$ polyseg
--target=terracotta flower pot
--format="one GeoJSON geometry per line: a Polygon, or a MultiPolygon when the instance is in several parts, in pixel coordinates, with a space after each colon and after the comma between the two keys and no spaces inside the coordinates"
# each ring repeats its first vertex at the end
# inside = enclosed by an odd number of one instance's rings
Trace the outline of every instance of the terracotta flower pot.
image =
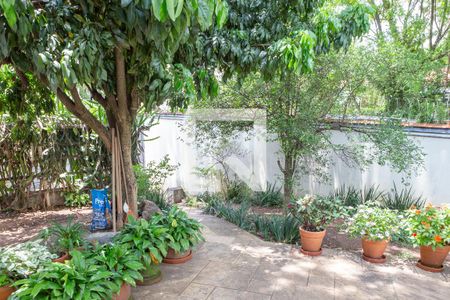
{"type": "Polygon", "coordinates": [[[313,232],[305,230],[304,229],[300,227],[301,245],[301,252],[304,254],[312,256],[320,255],[322,251],[321,248],[323,241],[324,238],[326,234],[326,230],[325,230],[318,232],[313,232]]]}
{"type": "Polygon", "coordinates": [[[442,270],[443,266],[443,264],[450,250],[450,245],[449,245],[442,247],[437,247],[434,251],[431,246],[420,246],[420,264],[424,265],[424,266],[437,269],[442,270]]]}
{"type": "Polygon", "coordinates": [[[65,261],[70,260],[71,258],[69,254],[67,253],[66,253],[61,256],[57,258],[53,259],[52,258],[52,262],[65,263],[65,261]]]}
{"type": "Polygon", "coordinates": [[[114,295],[113,294],[112,300],[127,300],[131,299],[131,287],[129,284],[123,283],[120,290],[118,294],[114,295]]]}
{"type": "Polygon", "coordinates": [[[16,290],[15,288],[8,285],[9,286],[4,286],[0,287],[0,300],[7,300],[10,295],[16,290]]]}
{"type": "Polygon", "coordinates": [[[377,241],[369,240],[363,237],[362,239],[363,257],[364,260],[374,263],[382,263],[386,261],[386,258],[384,254],[386,248],[389,242],[388,240],[383,240],[377,241]]]}
{"type": "Polygon", "coordinates": [[[180,253],[177,253],[174,249],[170,248],[169,247],[166,257],[163,259],[163,263],[172,264],[180,264],[185,262],[191,259],[192,257],[192,251],[190,250],[180,253]]]}

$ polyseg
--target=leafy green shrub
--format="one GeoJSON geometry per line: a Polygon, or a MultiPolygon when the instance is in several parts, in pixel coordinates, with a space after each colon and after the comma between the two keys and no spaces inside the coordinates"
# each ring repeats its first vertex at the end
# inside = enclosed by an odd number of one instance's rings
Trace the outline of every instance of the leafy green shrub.
{"type": "Polygon", "coordinates": [[[225,199],[230,202],[238,204],[245,202],[251,202],[252,196],[252,190],[243,182],[239,180],[234,180],[227,184],[225,194],[225,199]]]}
{"type": "Polygon", "coordinates": [[[152,224],[156,224],[161,226],[167,230],[167,234],[171,237],[167,245],[178,253],[183,253],[189,250],[200,242],[204,240],[201,231],[202,225],[198,221],[188,217],[187,213],[173,205],[171,209],[161,214],[154,215],[152,218],[152,224]]]}
{"type": "Polygon", "coordinates": [[[167,200],[167,198],[166,193],[160,190],[152,190],[147,192],[147,200],[153,201],[161,210],[169,210],[172,206],[167,200]]]}
{"type": "Polygon", "coordinates": [[[50,253],[48,249],[42,244],[42,240],[37,240],[2,248],[0,248],[0,281],[5,283],[10,283],[15,280],[26,278],[32,274],[37,272],[43,269],[44,265],[58,256],[50,253]]]}
{"type": "Polygon", "coordinates": [[[56,253],[61,254],[67,253],[75,249],[83,246],[86,242],[84,236],[86,232],[83,227],[82,223],[74,223],[72,217],[69,217],[67,224],[62,224],[54,222],[52,226],[44,230],[40,233],[40,237],[46,240],[51,250],[56,253]]]}
{"type": "Polygon", "coordinates": [[[146,268],[152,265],[158,265],[167,254],[168,246],[168,241],[173,238],[168,234],[168,230],[162,226],[148,221],[144,219],[136,219],[129,215],[128,221],[124,227],[114,240],[120,244],[125,244],[134,253],[138,256],[146,268]]]}
{"type": "Polygon", "coordinates": [[[246,230],[250,230],[253,229],[254,225],[252,218],[249,214],[248,211],[250,207],[248,203],[244,203],[239,206],[240,207],[234,208],[230,203],[226,203],[220,200],[214,200],[207,204],[205,208],[204,207],[204,212],[210,214],[215,215],[228,221],[246,230]]]}
{"type": "Polygon", "coordinates": [[[275,184],[272,184],[268,183],[266,191],[258,191],[254,193],[254,197],[252,199],[252,204],[263,207],[282,207],[283,205],[283,196],[281,192],[281,187],[277,188],[275,184]]]}
{"type": "Polygon", "coordinates": [[[178,165],[171,165],[168,155],[167,155],[158,163],[151,161],[146,167],[139,165],[134,165],[133,168],[136,178],[137,191],[138,197],[138,201],[147,200],[151,200],[150,197],[153,196],[155,191],[159,191],[163,188],[164,182],[178,167],[178,165]]]}
{"type": "Polygon", "coordinates": [[[68,193],[64,193],[64,202],[65,206],[72,207],[78,207],[80,208],[86,206],[90,203],[90,197],[89,195],[85,193],[75,192],[66,192],[68,193]]]}
{"type": "Polygon", "coordinates": [[[338,199],[331,197],[324,197],[311,195],[307,195],[291,202],[288,207],[292,216],[298,219],[301,223],[303,228],[308,231],[314,231],[312,232],[322,231],[334,220],[345,214],[344,207],[340,199],[338,199]]]}
{"type": "Polygon", "coordinates": [[[104,266],[109,271],[113,273],[113,277],[111,279],[119,286],[124,282],[133,286],[135,286],[137,280],[142,280],[143,278],[139,271],[144,270],[144,265],[140,262],[140,258],[127,247],[127,245],[110,243],[102,245],[97,245],[88,253],[89,257],[93,259],[96,264],[104,266]]]}
{"type": "Polygon", "coordinates": [[[343,205],[347,206],[356,207],[361,204],[362,204],[362,200],[360,196],[361,195],[359,191],[354,187],[351,186],[347,187],[343,185],[337,189],[334,193],[334,197],[340,199],[343,203],[343,205]]]}
{"type": "Polygon", "coordinates": [[[412,191],[412,187],[403,189],[400,192],[397,188],[395,184],[394,185],[392,192],[387,194],[386,195],[383,200],[383,205],[387,208],[393,209],[401,211],[407,210],[413,207],[419,208],[423,208],[425,204],[425,200],[420,196],[418,197],[414,196],[414,192],[412,191]]]}
{"type": "Polygon", "coordinates": [[[347,221],[347,231],[354,237],[362,237],[372,241],[390,240],[392,236],[398,229],[399,219],[396,212],[392,210],[384,208],[372,203],[367,203],[369,204],[359,206],[355,215],[347,221]]]}
{"type": "Polygon", "coordinates": [[[256,233],[264,238],[264,240],[287,243],[296,243],[299,239],[299,221],[293,217],[289,215],[279,215],[263,216],[257,215],[254,220],[255,224],[255,229],[256,233]]]}
{"type": "Polygon", "coordinates": [[[10,298],[14,300],[49,299],[59,299],[63,300],[78,299],[111,299],[113,294],[117,293],[120,289],[120,285],[113,280],[114,276],[113,272],[108,270],[104,264],[100,264],[92,258],[85,257],[81,252],[75,250],[70,253],[72,259],[64,264],[58,263],[53,263],[49,264],[41,271],[32,275],[28,278],[20,280],[14,284],[18,289],[10,298]]]}

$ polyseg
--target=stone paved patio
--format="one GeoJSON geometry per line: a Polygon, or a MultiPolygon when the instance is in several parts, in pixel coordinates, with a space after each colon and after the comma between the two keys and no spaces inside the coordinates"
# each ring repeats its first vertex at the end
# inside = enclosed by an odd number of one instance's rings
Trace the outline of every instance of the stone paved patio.
{"type": "Polygon", "coordinates": [[[336,249],[324,249],[323,256],[311,258],[298,253],[295,248],[289,245],[265,242],[233,225],[216,217],[202,214],[200,210],[188,208],[190,215],[203,223],[205,227],[204,232],[206,241],[195,250],[193,260],[181,265],[162,265],[163,279],[160,283],[146,287],[138,287],[133,290],[134,299],[277,299],[445,299],[450,300],[450,266],[446,264],[446,271],[442,274],[427,273],[415,267],[413,263],[388,263],[384,265],[372,265],[360,259],[360,254],[336,249]]]}

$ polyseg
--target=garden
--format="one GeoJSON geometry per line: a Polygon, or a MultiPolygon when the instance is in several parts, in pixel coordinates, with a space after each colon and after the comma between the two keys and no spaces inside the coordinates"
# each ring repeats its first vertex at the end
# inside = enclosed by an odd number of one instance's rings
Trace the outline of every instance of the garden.
{"type": "Polygon", "coordinates": [[[447,184],[450,155],[450,1],[281,0],[253,1],[217,0],[144,0],[92,1],[0,0],[0,300],[31,299],[306,299],[447,299],[450,288],[450,195],[447,184]]]}

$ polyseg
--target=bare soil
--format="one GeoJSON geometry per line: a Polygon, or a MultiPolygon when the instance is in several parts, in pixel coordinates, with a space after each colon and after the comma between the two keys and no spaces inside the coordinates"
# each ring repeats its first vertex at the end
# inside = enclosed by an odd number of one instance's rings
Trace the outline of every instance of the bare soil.
{"type": "Polygon", "coordinates": [[[76,222],[80,222],[88,226],[91,220],[92,211],[92,207],[86,207],[84,208],[74,208],[76,209],[63,208],[46,211],[24,212],[17,212],[13,211],[7,212],[0,212],[0,247],[2,247],[27,241],[35,237],[41,230],[50,226],[54,222],[65,223],[71,215],[76,222]]]}

